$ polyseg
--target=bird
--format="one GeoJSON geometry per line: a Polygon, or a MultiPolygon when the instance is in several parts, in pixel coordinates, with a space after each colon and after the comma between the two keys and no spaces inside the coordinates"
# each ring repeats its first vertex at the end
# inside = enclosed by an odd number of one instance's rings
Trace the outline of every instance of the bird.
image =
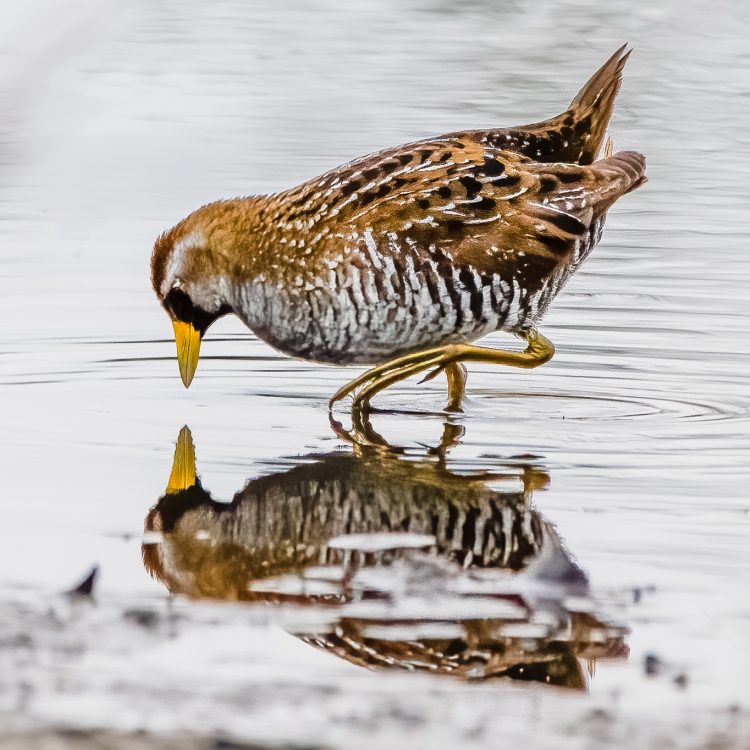
{"type": "Polygon", "coordinates": [[[572,558],[554,525],[534,507],[534,493],[549,486],[550,476],[541,465],[512,463],[495,471],[454,472],[445,464],[426,457],[406,460],[392,454],[368,452],[362,457],[342,451],[308,455],[294,466],[252,478],[227,502],[217,501],[202,485],[192,435],[187,425],[179,432],[166,491],[147,512],[144,524],[143,563],[148,572],[172,594],[196,600],[223,601],[325,609],[322,623],[304,616],[291,621],[293,634],[308,644],[351,663],[371,669],[418,671],[462,679],[497,679],[530,680],[582,689],[586,681],[579,661],[626,655],[625,630],[595,611],[579,607],[590,595],[588,575],[572,558]],[[403,543],[403,533],[431,541],[429,552],[403,543]],[[436,597],[450,596],[450,606],[436,605],[436,597]],[[577,596],[578,608],[568,609],[565,602],[577,596]],[[375,552],[368,544],[386,542],[391,540],[375,552]]]}
{"type": "Polygon", "coordinates": [[[329,401],[329,414],[340,400],[352,396],[352,414],[369,411],[372,397],[394,383],[422,372],[426,381],[445,371],[448,384],[447,411],[461,411],[466,382],[465,362],[485,362],[532,369],[550,360],[556,350],[537,327],[553,299],[598,243],[609,207],[646,181],[644,156],[631,150],[614,153],[605,135],[630,51],[624,44],[595,72],[562,114],[538,123],[515,127],[455,132],[386,149],[355,160],[283,192],[221,200],[204,205],[157,238],[150,261],[154,292],[172,321],[181,377],[188,388],[196,371],[201,342],[211,324],[224,315],[233,313],[262,340],[287,355],[329,365],[371,365],[370,369],[338,390],[329,401]],[[498,330],[520,337],[526,348],[516,351],[477,346],[472,342],[498,330]]]}

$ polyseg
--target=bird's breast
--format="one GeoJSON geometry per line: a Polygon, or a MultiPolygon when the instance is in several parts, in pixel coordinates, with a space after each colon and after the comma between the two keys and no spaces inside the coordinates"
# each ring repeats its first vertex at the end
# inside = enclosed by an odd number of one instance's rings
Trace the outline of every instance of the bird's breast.
{"type": "Polygon", "coordinates": [[[315,260],[308,255],[303,264],[284,264],[284,274],[261,276],[241,286],[234,312],[263,340],[286,354],[316,361],[339,364],[368,364],[381,362],[407,352],[450,343],[474,340],[499,329],[518,333],[534,323],[540,312],[550,285],[529,289],[521,274],[483,273],[470,265],[456,265],[438,248],[424,249],[406,245],[382,248],[367,242],[361,247],[349,247],[315,260]]]}

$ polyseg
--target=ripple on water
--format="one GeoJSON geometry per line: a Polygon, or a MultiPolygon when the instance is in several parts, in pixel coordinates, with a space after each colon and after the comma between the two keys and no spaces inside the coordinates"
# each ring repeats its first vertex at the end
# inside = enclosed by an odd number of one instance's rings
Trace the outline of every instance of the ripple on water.
{"type": "Polygon", "coordinates": [[[523,409],[525,418],[533,419],[537,416],[555,417],[578,421],[640,420],[648,419],[712,421],[719,420],[736,420],[747,416],[747,409],[726,403],[701,401],[671,396],[667,393],[645,393],[643,389],[633,388],[632,392],[609,393],[605,392],[589,392],[585,394],[561,391],[533,392],[491,392],[483,391],[472,393],[471,399],[478,404],[482,403],[485,399],[495,401],[501,406],[509,401],[514,409],[523,409]]]}

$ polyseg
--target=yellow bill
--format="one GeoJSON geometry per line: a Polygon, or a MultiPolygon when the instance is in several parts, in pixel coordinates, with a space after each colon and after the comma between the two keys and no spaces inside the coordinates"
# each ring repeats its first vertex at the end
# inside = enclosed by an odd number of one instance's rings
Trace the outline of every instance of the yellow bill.
{"type": "Polygon", "coordinates": [[[191,434],[188,427],[184,425],[179,434],[175,449],[172,469],[166,490],[166,494],[177,493],[190,488],[196,484],[195,452],[191,434]]]}
{"type": "Polygon", "coordinates": [[[173,322],[174,332],[177,351],[177,355],[181,377],[185,387],[189,387],[196,371],[199,358],[201,339],[201,334],[189,323],[177,320],[173,322]]]}

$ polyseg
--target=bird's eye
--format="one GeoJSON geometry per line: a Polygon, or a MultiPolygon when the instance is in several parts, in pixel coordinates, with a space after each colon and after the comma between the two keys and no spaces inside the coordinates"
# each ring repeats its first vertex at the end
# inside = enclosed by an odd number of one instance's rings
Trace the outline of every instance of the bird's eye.
{"type": "Polygon", "coordinates": [[[173,286],[164,300],[164,307],[175,319],[187,322],[193,322],[195,317],[195,308],[189,296],[178,286],[173,286]]]}
{"type": "Polygon", "coordinates": [[[203,335],[210,325],[224,315],[232,311],[231,306],[224,304],[220,305],[216,311],[210,312],[195,304],[187,293],[174,285],[164,300],[163,305],[172,318],[190,324],[203,335]]]}

